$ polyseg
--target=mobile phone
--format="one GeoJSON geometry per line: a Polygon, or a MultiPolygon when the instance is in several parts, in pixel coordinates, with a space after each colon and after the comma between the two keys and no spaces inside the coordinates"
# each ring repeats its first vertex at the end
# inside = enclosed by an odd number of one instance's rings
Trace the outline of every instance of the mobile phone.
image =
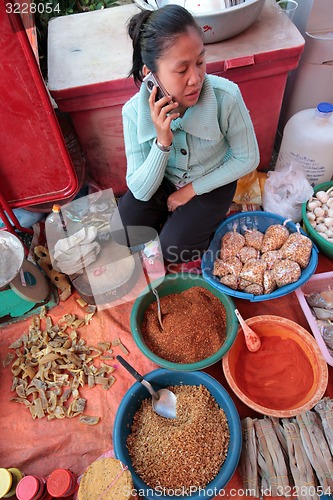
{"type": "Polygon", "coordinates": [[[168,96],[168,94],[161,83],[158,79],[157,76],[150,72],[143,80],[146,86],[147,90],[151,93],[155,85],[157,88],[156,101],[157,101],[166,96],[168,96]]]}

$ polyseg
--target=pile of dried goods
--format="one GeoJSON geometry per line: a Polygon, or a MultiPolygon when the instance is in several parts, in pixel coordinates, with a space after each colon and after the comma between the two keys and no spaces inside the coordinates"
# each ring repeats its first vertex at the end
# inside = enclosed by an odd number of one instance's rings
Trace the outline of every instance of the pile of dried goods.
{"type": "Polygon", "coordinates": [[[77,329],[84,325],[89,324],[97,307],[88,305],[85,309],[87,313],[83,319],[78,318],[73,314],[66,314],[54,325],[50,316],[46,315],[46,310],[44,306],[40,315],[33,317],[28,332],[9,346],[15,352],[9,352],[2,365],[7,366],[11,365],[13,380],[11,390],[16,392],[16,396],[10,400],[26,405],[29,409],[33,419],[47,417],[48,421],[55,418],[71,418],[79,416],[80,422],[90,425],[99,423],[99,417],[83,415],[86,400],[80,396],[79,387],[100,385],[103,389],[108,390],[116,380],[112,373],[115,369],[106,362],[112,360],[112,346],[119,346],[124,354],[129,353],[118,337],[110,342],[99,342],[97,346],[89,346],[84,339],[80,338],[77,329]],[[99,359],[99,366],[94,365],[95,359],[99,359]]]}
{"type": "Polygon", "coordinates": [[[327,290],[317,291],[305,295],[305,298],[311,310],[319,330],[325,342],[327,348],[331,356],[333,356],[333,285],[327,290]]]}
{"type": "Polygon", "coordinates": [[[248,417],[242,420],[243,438],[241,459],[239,465],[239,469],[243,479],[243,489],[252,493],[248,496],[259,498],[266,495],[283,498],[296,498],[304,500],[318,500],[322,494],[331,496],[333,487],[333,401],[326,396],[316,404],[314,408],[289,419],[285,418],[268,417],[252,419],[248,417]]]}
{"type": "Polygon", "coordinates": [[[132,463],[137,473],[146,484],[153,488],[157,487],[174,492],[179,489],[187,493],[195,488],[203,488],[216,477],[227,455],[230,436],[227,420],[224,412],[217,404],[215,400],[206,387],[185,385],[168,387],[177,394],[177,419],[166,419],[160,416],[153,411],[150,399],[144,400],[141,407],[134,416],[132,428],[127,440],[127,446],[132,463]]]}
{"type": "Polygon", "coordinates": [[[256,295],[268,294],[285,285],[296,282],[300,278],[302,269],[306,268],[310,260],[312,248],[312,242],[308,237],[298,232],[290,233],[286,226],[280,224],[276,224],[268,227],[265,233],[255,229],[244,229],[244,234],[235,231],[229,231],[222,236],[220,255],[214,262],[213,274],[219,277],[221,283],[233,289],[256,295]]]}
{"type": "Polygon", "coordinates": [[[177,363],[187,363],[196,362],[211,356],[220,349],[226,339],[226,312],[224,306],[216,296],[204,287],[195,286],[179,294],[173,294],[161,297],[161,305],[163,321],[163,332],[159,325],[157,315],[157,305],[155,301],[147,307],[141,327],[141,331],[145,341],[150,350],[165,360],[177,363]]]}
{"type": "Polygon", "coordinates": [[[333,186],[326,191],[322,190],[314,194],[307,203],[307,215],[310,225],[316,230],[318,234],[329,242],[333,244],[333,186]]]}
{"type": "Polygon", "coordinates": [[[100,458],[91,464],[84,473],[81,479],[77,496],[78,500],[133,500],[133,495],[131,494],[134,489],[131,473],[119,460],[112,458],[100,458]]]}

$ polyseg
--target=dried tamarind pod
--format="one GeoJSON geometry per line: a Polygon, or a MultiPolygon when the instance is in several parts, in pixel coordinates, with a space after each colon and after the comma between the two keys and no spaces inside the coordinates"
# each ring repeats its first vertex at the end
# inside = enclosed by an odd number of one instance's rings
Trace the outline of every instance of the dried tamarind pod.
{"type": "Polygon", "coordinates": [[[312,248],[312,241],[306,236],[298,232],[294,233],[290,234],[288,238],[281,248],[282,257],[285,259],[289,259],[294,261],[298,263],[303,270],[308,264],[310,259],[312,248]]]}
{"type": "Polygon", "coordinates": [[[262,243],[261,252],[264,253],[271,250],[276,250],[280,249],[287,239],[290,233],[288,229],[283,225],[279,224],[275,224],[268,227],[264,235],[263,241],[262,243]]]}
{"type": "Polygon", "coordinates": [[[256,229],[247,229],[244,234],[245,242],[245,243],[248,247],[252,247],[256,249],[257,250],[261,251],[262,244],[264,236],[264,233],[263,233],[256,229]]]}
{"type": "Polygon", "coordinates": [[[288,259],[284,259],[276,262],[273,267],[272,272],[278,288],[285,285],[296,282],[300,278],[301,274],[301,269],[300,265],[296,262],[288,259]]]}

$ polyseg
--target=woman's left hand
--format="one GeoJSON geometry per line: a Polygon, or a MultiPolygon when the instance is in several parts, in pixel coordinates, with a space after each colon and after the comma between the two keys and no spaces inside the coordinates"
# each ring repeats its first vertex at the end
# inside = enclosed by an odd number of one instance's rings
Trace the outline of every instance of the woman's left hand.
{"type": "Polygon", "coordinates": [[[180,206],[184,205],[193,198],[196,194],[193,188],[192,183],[189,184],[181,188],[170,195],[167,200],[167,206],[169,211],[172,212],[178,208],[180,206]]]}

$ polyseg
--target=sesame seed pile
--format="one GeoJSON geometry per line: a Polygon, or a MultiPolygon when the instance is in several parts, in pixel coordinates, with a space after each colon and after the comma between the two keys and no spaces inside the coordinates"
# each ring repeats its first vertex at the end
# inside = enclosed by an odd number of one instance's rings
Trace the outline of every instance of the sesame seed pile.
{"type": "Polygon", "coordinates": [[[156,301],[149,305],[145,312],[141,328],[144,339],[150,350],[165,360],[178,363],[187,363],[196,362],[211,356],[220,349],[226,339],[226,309],[217,297],[204,287],[194,286],[181,293],[168,295],[161,298],[161,305],[163,324],[163,332],[158,324],[156,301]]]}
{"type": "Polygon", "coordinates": [[[216,476],[225,460],[228,450],[230,435],[226,416],[206,387],[200,386],[181,385],[169,387],[177,396],[177,417],[173,419],[166,419],[153,411],[151,399],[145,399],[134,417],[131,433],[127,439],[127,446],[133,467],[144,482],[151,488],[157,487],[172,491],[179,489],[189,492],[191,487],[203,488],[216,476]]]}

